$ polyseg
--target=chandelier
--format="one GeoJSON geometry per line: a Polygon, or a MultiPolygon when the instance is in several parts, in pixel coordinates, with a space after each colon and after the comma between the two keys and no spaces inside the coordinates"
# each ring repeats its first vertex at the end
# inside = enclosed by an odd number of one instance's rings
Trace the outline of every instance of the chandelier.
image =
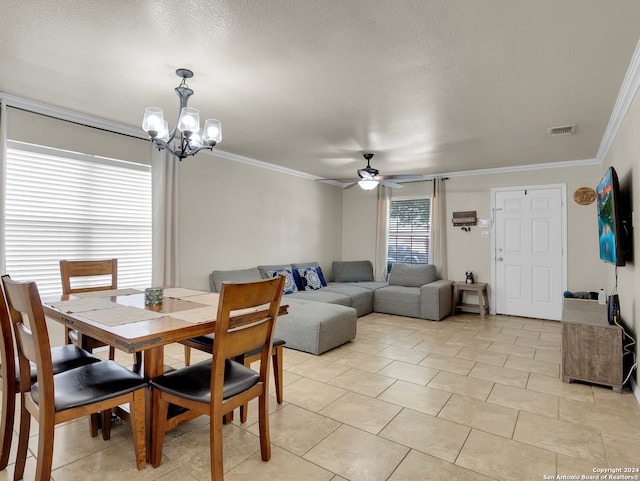
{"type": "Polygon", "coordinates": [[[165,149],[180,160],[204,150],[212,150],[214,146],[222,140],[221,125],[220,121],[213,119],[207,119],[201,132],[200,128],[199,111],[193,108],[187,107],[188,98],[195,92],[186,85],[186,79],[193,77],[193,71],[181,68],[176,70],[176,75],[182,78],[182,82],[175,90],[180,100],[180,108],[178,120],[175,128],[169,133],[168,122],[164,118],[162,109],[155,107],[146,107],[142,124],[143,129],[148,135],[159,151],[165,149]]]}

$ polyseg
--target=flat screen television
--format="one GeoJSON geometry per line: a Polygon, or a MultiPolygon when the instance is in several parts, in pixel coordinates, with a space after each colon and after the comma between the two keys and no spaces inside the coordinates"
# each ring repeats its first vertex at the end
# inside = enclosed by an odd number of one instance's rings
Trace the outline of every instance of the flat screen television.
{"type": "Polygon", "coordinates": [[[604,261],[619,266],[625,266],[624,247],[625,232],[620,209],[620,191],[617,174],[613,167],[609,167],[596,189],[599,238],[599,246],[600,258],[604,261]]]}

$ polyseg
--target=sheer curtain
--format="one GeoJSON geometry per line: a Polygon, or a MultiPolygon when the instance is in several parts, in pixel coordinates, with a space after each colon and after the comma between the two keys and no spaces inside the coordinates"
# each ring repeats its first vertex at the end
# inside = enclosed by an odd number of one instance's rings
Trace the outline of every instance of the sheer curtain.
{"type": "Polygon", "coordinates": [[[7,144],[7,106],[4,98],[0,98],[0,184],[1,188],[0,201],[0,219],[3,219],[0,223],[0,274],[6,273],[5,240],[5,225],[4,221],[5,217],[5,198],[6,166],[7,144]]]}
{"type": "Polygon", "coordinates": [[[377,229],[374,266],[374,275],[376,281],[386,281],[387,277],[388,232],[389,214],[391,199],[391,188],[381,185],[378,187],[377,208],[377,229]]]}
{"type": "Polygon", "coordinates": [[[179,282],[178,249],[178,171],[178,160],[164,149],[160,151],[151,144],[152,200],[153,217],[152,222],[153,227],[152,272],[152,283],[157,286],[178,286],[179,282]]]}
{"type": "Polygon", "coordinates": [[[431,200],[432,205],[431,228],[431,263],[435,265],[438,277],[441,279],[447,279],[447,262],[446,239],[446,205],[445,178],[438,177],[433,179],[433,186],[431,200]]]}

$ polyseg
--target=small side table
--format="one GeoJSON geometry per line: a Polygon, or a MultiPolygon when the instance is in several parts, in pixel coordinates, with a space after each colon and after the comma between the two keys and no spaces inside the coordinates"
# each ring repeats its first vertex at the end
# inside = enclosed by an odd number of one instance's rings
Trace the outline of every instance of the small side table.
{"type": "Polygon", "coordinates": [[[487,290],[487,283],[477,282],[470,284],[463,282],[453,282],[453,293],[451,314],[455,316],[457,309],[471,309],[476,310],[480,313],[481,319],[484,319],[485,312],[489,314],[489,302],[487,290]],[[477,304],[462,303],[465,291],[475,292],[477,296],[477,304]]]}

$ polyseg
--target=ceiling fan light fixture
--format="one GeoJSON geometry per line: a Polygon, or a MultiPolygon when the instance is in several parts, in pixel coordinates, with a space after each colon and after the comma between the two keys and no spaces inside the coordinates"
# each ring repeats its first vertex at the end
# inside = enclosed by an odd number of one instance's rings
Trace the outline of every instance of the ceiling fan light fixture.
{"type": "Polygon", "coordinates": [[[374,189],[378,186],[379,182],[379,181],[376,180],[367,179],[358,181],[358,185],[364,190],[365,190],[369,191],[374,189]]]}

